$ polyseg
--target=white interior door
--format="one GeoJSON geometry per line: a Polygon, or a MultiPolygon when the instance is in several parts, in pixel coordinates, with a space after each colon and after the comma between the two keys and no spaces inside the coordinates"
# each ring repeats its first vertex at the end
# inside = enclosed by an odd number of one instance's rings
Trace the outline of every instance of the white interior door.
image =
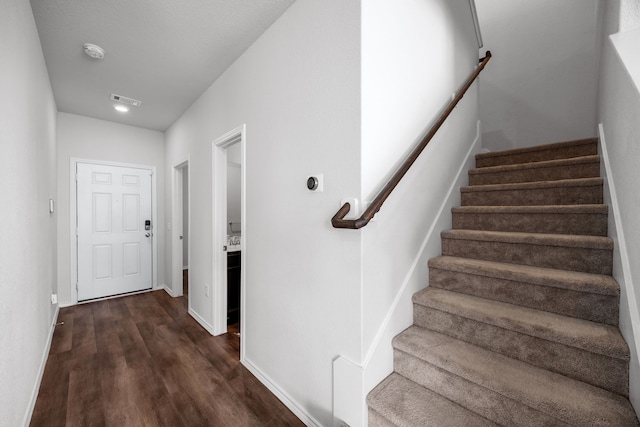
{"type": "Polygon", "coordinates": [[[153,233],[152,210],[152,170],[83,163],[77,163],[77,190],[78,300],[80,301],[138,291],[152,288],[152,245],[153,233]]]}

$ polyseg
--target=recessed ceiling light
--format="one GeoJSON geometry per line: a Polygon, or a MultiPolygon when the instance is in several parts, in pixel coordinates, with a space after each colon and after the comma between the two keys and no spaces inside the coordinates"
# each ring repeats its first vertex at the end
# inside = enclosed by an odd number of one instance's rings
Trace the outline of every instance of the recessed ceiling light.
{"type": "Polygon", "coordinates": [[[116,110],[119,112],[125,113],[129,111],[129,108],[127,106],[123,105],[115,105],[114,108],[116,110]]]}
{"type": "Polygon", "coordinates": [[[89,43],[87,43],[83,45],[83,49],[85,53],[85,54],[94,59],[103,59],[105,55],[105,53],[104,49],[99,46],[89,43]]]}

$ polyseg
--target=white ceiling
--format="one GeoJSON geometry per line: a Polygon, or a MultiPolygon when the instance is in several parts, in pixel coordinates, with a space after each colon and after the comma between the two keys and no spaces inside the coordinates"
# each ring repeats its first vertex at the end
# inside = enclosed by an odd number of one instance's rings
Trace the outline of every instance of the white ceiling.
{"type": "Polygon", "coordinates": [[[292,4],[294,0],[31,0],[32,7],[58,109],[62,111],[162,131],[166,130],[202,93],[219,76],[292,4]],[[116,112],[110,99],[112,93],[141,100],[142,105],[125,114],[116,112]],[[100,46],[107,52],[101,62],[90,58],[83,53],[83,43],[92,43],[100,46]]]}

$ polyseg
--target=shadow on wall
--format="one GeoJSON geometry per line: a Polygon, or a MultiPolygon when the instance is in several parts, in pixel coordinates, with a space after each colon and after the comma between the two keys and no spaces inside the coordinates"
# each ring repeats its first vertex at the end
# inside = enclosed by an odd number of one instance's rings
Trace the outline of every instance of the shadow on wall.
{"type": "MultiPolygon", "coordinates": [[[[557,96],[553,93],[553,86],[548,83],[556,76],[566,75],[576,63],[587,63],[589,59],[588,55],[576,55],[566,60],[556,63],[554,67],[546,67],[533,78],[523,76],[522,86],[529,86],[527,93],[536,93],[536,100],[524,97],[490,81],[482,80],[480,86],[480,115],[483,125],[482,144],[484,148],[494,151],[551,143],[594,136],[595,130],[588,134],[576,134],[577,128],[586,128],[586,124],[580,122],[580,118],[573,121],[566,115],[557,114],[558,106],[550,105],[557,96]],[[499,128],[492,128],[492,124],[504,124],[499,128]],[[488,104],[494,107],[489,109],[488,104]],[[543,107],[549,105],[549,109],[543,107]]],[[[566,100],[565,109],[591,102],[591,95],[582,91],[574,90],[575,98],[566,100]]],[[[509,58],[501,58],[503,63],[509,58]]]]}

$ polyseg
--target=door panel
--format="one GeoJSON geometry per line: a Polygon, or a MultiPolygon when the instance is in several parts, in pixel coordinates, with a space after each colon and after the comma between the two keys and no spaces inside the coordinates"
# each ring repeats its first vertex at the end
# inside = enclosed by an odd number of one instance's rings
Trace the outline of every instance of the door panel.
{"type": "Polygon", "coordinates": [[[152,288],[152,230],[145,230],[145,220],[152,220],[151,179],[151,170],[82,163],[77,163],[78,291],[78,300],[80,301],[148,289],[152,288]]]}

